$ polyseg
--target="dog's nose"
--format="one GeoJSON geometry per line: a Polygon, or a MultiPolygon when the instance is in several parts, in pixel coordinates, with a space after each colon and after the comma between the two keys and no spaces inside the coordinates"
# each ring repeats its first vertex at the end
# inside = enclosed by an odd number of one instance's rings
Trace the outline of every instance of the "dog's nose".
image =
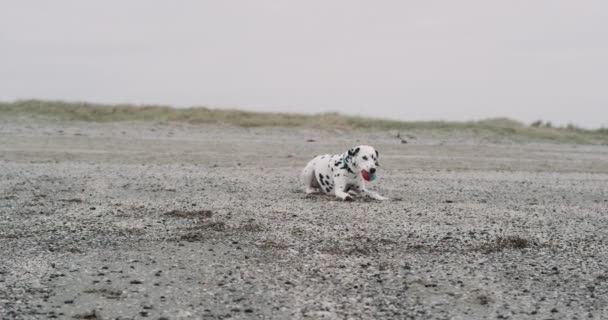
{"type": "Polygon", "coordinates": [[[370,171],[371,174],[374,174],[376,172],[376,168],[371,168],[370,171]]]}

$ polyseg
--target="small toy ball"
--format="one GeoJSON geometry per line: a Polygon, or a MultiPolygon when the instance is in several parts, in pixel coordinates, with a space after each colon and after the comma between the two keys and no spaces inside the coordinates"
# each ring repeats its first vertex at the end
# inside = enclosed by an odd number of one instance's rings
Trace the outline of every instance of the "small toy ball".
{"type": "Polygon", "coordinates": [[[375,174],[371,174],[365,170],[362,170],[361,173],[362,177],[367,181],[371,181],[375,180],[376,177],[375,174]]]}

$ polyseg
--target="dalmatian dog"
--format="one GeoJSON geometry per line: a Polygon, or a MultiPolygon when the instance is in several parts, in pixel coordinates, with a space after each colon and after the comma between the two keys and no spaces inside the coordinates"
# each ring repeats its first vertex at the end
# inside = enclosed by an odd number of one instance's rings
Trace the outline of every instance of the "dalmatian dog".
{"type": "Polygon", "coordinates": [[[363,194],[377,200],[388,200],[388,198],[382,196],[375,192],[368,190],[365,186],[364,181],[373,181],[378,167],[380,166],[378,162],[379,152],[372,147],[365,145],[354,147],[339,155],[320,155],[311,160],[302,171],[302,180],[306,187],[306,194],[318,192],[320,189],[323,193],[335,195],[338,198],[347,201],[353,200],[353,195],[363,194]]]}

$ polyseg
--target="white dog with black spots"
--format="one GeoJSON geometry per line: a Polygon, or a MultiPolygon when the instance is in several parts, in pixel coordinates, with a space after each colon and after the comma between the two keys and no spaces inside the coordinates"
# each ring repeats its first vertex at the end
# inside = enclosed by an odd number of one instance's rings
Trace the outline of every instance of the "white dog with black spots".
{"type": "Polygon", "coordinates": [[[353,200],[353,195],[363,194],[377,200],[387,200],[389,199],[367,189],[364,181],[373,181],[379,164],[378,160],[379,152],[372,147],[365,145],[361,145],[350,149],[342,154],[338,155],[320,155],[311,160],[302,171],[302,179],[306,187],[306,194],[318,192],[320,190],[326,194],[332,194],[343,200],[353,200]]]}

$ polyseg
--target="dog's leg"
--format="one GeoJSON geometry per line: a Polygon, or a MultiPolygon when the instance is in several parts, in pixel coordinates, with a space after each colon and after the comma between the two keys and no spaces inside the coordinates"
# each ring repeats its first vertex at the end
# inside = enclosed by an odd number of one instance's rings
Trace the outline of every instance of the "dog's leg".
{"type": "Polygon", "coordinates": [[[342,200],[346,201],[350,201],[354,200],[352,196],[348,193],[344,192],[344,190],[342,189],[336,189],[335,192],[336,197],[337,197],[342,200]]]}
{"type": "Polygon", "coordinates": [[[344,190],[346,190],[346,183],[343,181],[338,180],[336,181],[335,182],[335,195],[340,199],[346,201],[350,201],[354,200],[352,196],[344,190]]]}
{"type": "Polygon", "coordinates": [[[365,186],[362,186],[360,189],[362,193],[376,200],[381,200],[379,201],[388,200],[388,198],[386,197],[384,197],[373,191],[371,191],[365,188],[365,186]]]}
{"type": "Polygon", "coordinates": [[[310,194],[313,193],[318,192],[318,189],[315,187],[316,183],[314,175],[314,166],[313,161],[310,161],[304,169],[303,169],[301,177],[303,182],[305,186],[305,190],[306,194],[310,194]]]}

